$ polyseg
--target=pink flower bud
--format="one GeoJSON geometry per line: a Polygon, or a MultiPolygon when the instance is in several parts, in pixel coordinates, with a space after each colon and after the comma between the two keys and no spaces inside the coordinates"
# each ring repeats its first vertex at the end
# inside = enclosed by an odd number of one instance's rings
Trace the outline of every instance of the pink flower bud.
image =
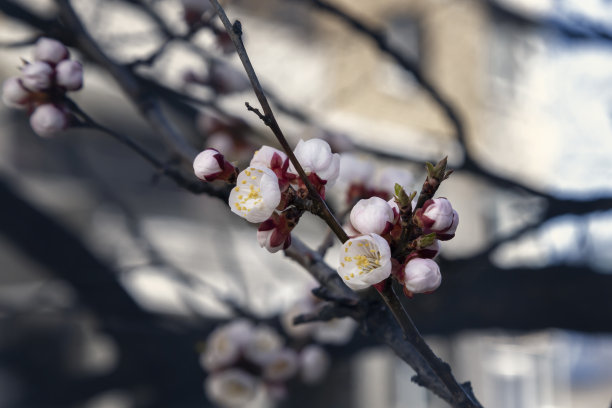
{"type": "Polygon", "coordinates": [[[68,116],[63,110],[52,104],[44,104],[39,106],[38,106],[30,117],[30,124],[35,133],[42,137],[52,136],[56,133],[64,129],[68,126],[68,116]]]}
{"type": "Polygon", "coordinates": [[[436,232],[438,239],[447,240],[453,237],[458,224],[458,214],[453,209],[449,201],[445,198],[428,199],[423,206],[415,212],[418,221],[425,233],[436,232]]]}
{"type": "Polygon", "coordinates": [[[441,283],[441,275],[439,267],[436,262],[430,259],[414,258],[407,263],[404,270],[403,282],[407,290],[411,293],[426,293],[431,292],[438,288],[441,283]]]}
{"type": "Polygon", "coordinates": [[[56,84],[63,87],[69,91],[75,91],[80,89],[83,84],[83,68],[80,62],[69,60],[63,60],[56,67],[56,84]]]}
{"type": "Polygon", "coordinates": [[[395,198],[391,198],[391,199],[387,201],[388,205],[389,205],[393,212],[393,216],[394,216],[392,223],[395,224],[399,219],[400,214],[400,210],[399,206],[395,200],[395,198]]]}
{"type": "Polygon", "coordinates": [[[213,181],[217,176],[223,172],[224,166],[224,156],[214,149],[206,149],[198,154],[194,160],[193,165],[194,172],[197,177],[203,180],[209,181],[213,181]]]}
{"type": "Polygon", "coordinates": [[[21,69],[23,86],[27,89],[35,92],[47,90],[51,86],[54,73],[53,68],[48,63],[40,61],[36,61],[26,65],[21,69]]]}
{"type": "Polygon", "coordinates": [[[5,104],[10,107],[23,107],[27,104],[30,94],[23,86],[20,79],[17,77],[11,77],[4,81],[2,88],[2,99],[5,104]]]}
{"type": "MultiPolygon", "coordinates": [[[[294,150],[295,155],[307,175],[314,172],[326,187],[331,187],[336,181],[339,175],[340,167],[340,155],[336,153],[332,153],[331,149],[328,143],[321,139],[311,139],[305,142],[301,139],[294,150]]],[[[289,172],[297,175],[295,168],[290,163],[289,172]]]]}
{"type": "Polygon", "coordinates": [[[350,215],[350,221],[354,228],[363,234],[374,234],[383,235],[389,231],[393,225],[394,215],[393,211],[389,204],[384,200],[378,197],[370,197],[372,198],[360,200],[352,209],[350,215]]]}
{"type": "Polygon", "coordinates": [[[35,60],[39,61],[43,61],[50,64],[54,65],[65,59],[69,58],[69,52],[67,48],[59,41],[46,37],[42,37],[36,42],[36,46],[34,50],[34,56],[35,60]]]}
{"type": "Polygon", "coordinates": [[[291,237],[290,230],[287,226],[284,218],[273,213],[272,217],[262,223],[258,229],[257,234],[257,239],[260,247],[267,249],[270,253],[275,253],[282,249],[285,249],[289,247],[291,243],[291,237]]]}

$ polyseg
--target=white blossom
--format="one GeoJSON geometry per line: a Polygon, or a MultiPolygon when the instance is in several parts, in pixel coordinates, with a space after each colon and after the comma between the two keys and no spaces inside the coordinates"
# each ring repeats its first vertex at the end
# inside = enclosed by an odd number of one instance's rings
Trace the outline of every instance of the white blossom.
{"type": "MultiPolygon", "coordinates": [[[[321,139],[311,139],[307,141],[300,140],[294,151],[295,156],[307,175],[310,173],[314,173],[322,180],[326,181],[326,187],[331,187],[336,181],[338,177],[340,169],[340,155],[336,153],[332,153],[331,149],[328,143],[321,139]]],[[[297,172],[291,163],[288,171],[297,175],[297,172]]]]}
{"type": "Polygon", "coordinates": [[[56,84],[63,87],[69,91],[75,91],[80,89],[83,84],[83,68],[81,62],[70,60],[65,60],[58,63],[56,67],[56,84]]]}
{"type": "Polygon", "coordinates": [[[44,104],[37,107],[30,117],[30,124],[35,133],[42,137],[51,136],[66,128],[68,124],[68,119],[67,115],[64,111],[52,104],[44,104]]]}
{"type": "Polygon", "coordinates": [[[271,381],[284,381],[295,375],[298,369],[298,357],[296,352],[289,348],[283,348],[270,357],[264,366],[263,373],[264,379],[271,381]]]}
{"type": "Polygon", "coordinates": [[[27,104],[28,100],[30,96],[30,92],[23,87],[21,80],[17,77],[10,77],[4,81],[2,88],[2,99],[5,104],[10,107],[22,107],[27,104]]]}
{"type": "Polygon", "coordinates": [[[263,222],[270,217],[280,202],[281,195],[277,176],[269,168],[251,166],[240,173],[237,178],[236,187],[232,189],[229,199],[229,204],[232,211],[250,222],[257,223],[263,222]]]}
{"type": "Polygon", "coordinates": [[[348,186],[352,184],[358,184],[367,185],[371,179],[374,172],[374,167],[372,163],[357,156],[349,153],[344,153],[340,155],[340,166],[338,182],[348,186]]]}
{"type": "Polygon", "coordinates": [[[23,87],[33,92],[44,91],[51,87],[54,72],[53,68],[48,63],[40,61],[36,61],[26,65],[21,68],[22,80],[23,87]]]}
{"type": "Polygon", "coordinates": [[[249,321],[240,319],[232,322],[216,329],[209,335],[206,341],[206,347],[200,358],[200,362],[205,369],[209,371],[214,371],[232,364],[239,359],[243,348],[248,342],[252,332],[252,325],[249,321]]]}
{"type": "Polygon", "coordinates": [[[354,228],[363,234],[372,234],[384,235],[392,226],[394,219],[394,214],[390,205],[384,200],[378,197],[372,197],[368,199],[362,199],[357,202],[351,211],[350,216],[351,223],[354,228]]]}
{"type": "Polygon", "coordinates": [[[404,285],[411,293],[423,293],[430,292],[438,288],[441,283],[441,275],[439,267],[437,263],[430,259],[414,258],[407,263],[404,270],[404,285]]]}
{"type": "Polygon", "coordinates": [[[194,160],[193,167],[195,175],[200,179],[209,181],[219,174],[223,172],[224,157],[216,149],[206,149],[199,153],[194,160]]]}
{"type": "Polygon", "coordinates": [[[378,174],[374,186],[377,190],[381,190],[393,194],[396,183],[403,187],[409,195],[414,183],[414,177],[413,173],[405,169],[397,167],[385,167],[378,174]]]}
{"type": "MultiPolygon", "coordinates": [[[[436,232],[445,232],[452,226],[455,214],[451,204],[446,198],[436,198],[425,203],[423,207],[424,225],[430,230],[436,232]]],[[[457,218],[457,224],[458,222],[458,216],[457,218]]]]}
{"type": "Polygon", "coordinates": [[[221,406],[231,408],[245,406],[256,396],[259,385],[258,381],[251,375],[244,371],[239,369],[228,369],[218,373],[212,374],[207,377],[205,383],[205,390],[209,399],[221,406]]]}
{"type": "Polygon", "coordinates": [[[41,37],[36,43],[34,51],[34,56],[35,60],[52,64],[56,64],[69,57],[69,50],[59,41],[51,38],[41,37]]]}
{"type": "Polygon", "coordinates": [[[340,253],[340,264],[337,271],[347,286],[354,290],[364,289],[385,279],[391,274],[391,253],[390,248],[386,240],[377,234],[372,233],[347,240],[342,246],[340,253]]]}
{"type": "Polygon", "coordinates": [[[300,354],[300,375],[303,382],[307,384],[314,384],[321,381],[324,377],[330,365],[330,359],[328,353],[321,347],[313,344],[305,347],[300,354]]]}
{"type": "Polygon", "coordinates": [[[248,342],[245,344],[244,355],[251,361],[260,365],[265,365],[270,361],[283,346],[283,341],[279,334],[273,329],[267,326],[259,326],[254,328],[248,342]]]}
{"type": "Polygon", "coordinates": [[[251,166],[256,166],[272,168],[275,167],[280,167],[287,159],[287,155],[283,152],[275,148],[268,146],[264,145],[254,153],[253,157],[250,163],[251,166]]]}
{"type": "Polygon", "coordinates": [[[338,318],[323,322],[318,322],[312,335],[315,340],[320,343],[338,345],[343,345],[349,342],[352,338],[358,324],[352,319],[347,317],[348,318],[338,318]]]}
{"type": "Polygon", "coordinates": [[[294,318],[300,315],[307,314],[313,312],[316,307],[312,299],[312,295],[307,298],[302,298],[297,300],[293,305],[283,312],[281,319],[281,323],[283,328],[286,333],[293,337],[302,338],[309,336],[317,326],[318,322],[312,322],[296,324],[293,323],[294,318]]]}

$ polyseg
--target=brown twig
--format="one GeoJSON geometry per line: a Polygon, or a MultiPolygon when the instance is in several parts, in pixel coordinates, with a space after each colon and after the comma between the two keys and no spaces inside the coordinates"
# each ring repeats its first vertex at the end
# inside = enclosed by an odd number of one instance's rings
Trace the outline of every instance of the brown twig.
{"type": "Polygon", "coordinates": [[[318,204],[317,208],[318,212],[317,215],[321,217],[344,244],[348,237],[329,209],[327,205],[316,189],[312,184],[305,173],[301,165],[295,156],[284,135],[278,124],[255,72],[242,41],[242,28],[241,24],[238,20],[232,25],[223,9],[217,0],[210,0],[234,44],[257,98],[259,101],[263,111],[264,123],[271,129],[297,171],[300,178],[306,186],[311,196],[318,204]]]}

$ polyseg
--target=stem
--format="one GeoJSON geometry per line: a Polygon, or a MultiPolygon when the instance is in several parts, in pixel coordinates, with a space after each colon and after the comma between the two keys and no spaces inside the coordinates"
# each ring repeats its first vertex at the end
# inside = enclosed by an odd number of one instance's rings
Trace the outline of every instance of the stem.
{"type": "Polygon", "coordinates": [[[454,406],[462,408],[476,408],[480,407],[456,380],[453,376],[449,365],[434,354],[421,335],[407,312],[402,305],[392,288],[392,281],[388,280],[381,285],[375,285],[378,292],[400,326],[406,339],[416,348],[423,358],[427,361],[437,377],[442,381],[452,396],[454,401],[454,406]]]}
{"type": "Polygon", "coordinates": [[[340,240],[343,243],[348,240],[348,236],[344,231],[329,209],[327,205],[309,180],[291,148],[278,124],[255,72],[242,41],[242,32],[241,25],[239,21],[232,25],[223,9],[217,0],[209,0],[211,4],[215,9],[224,26],[235,46],[238,54],[251,83],[254,91],[264,113],[263,118],[265,124],[271,129],[297,171],[300,178],[304,183],[313,199],[319,203],[318,208],[320,211],[318,214],[328,225],[340,240]]]}

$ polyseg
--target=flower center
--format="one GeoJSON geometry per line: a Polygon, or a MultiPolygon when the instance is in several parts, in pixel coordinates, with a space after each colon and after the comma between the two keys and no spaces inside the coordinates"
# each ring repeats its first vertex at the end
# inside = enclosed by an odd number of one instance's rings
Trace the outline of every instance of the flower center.
{"type": "MultiPolygon", "coordinates": [[[[370,249],[370,244],[366,242],[367,243],[359,243],[356,245],[360,248],[357,250],[362,253],[356,255],[344,257],[344,261],[350,264],[354,264],[357,271],[343,276],[345,280],[349,280],[355,277],[355,273],[359,276],[369,273],[373,270],[381,266],[381,255],[378,249],[370,249]]],[[[343,262],[342,264],[343,268],[345,265],[343,262]]]]}

